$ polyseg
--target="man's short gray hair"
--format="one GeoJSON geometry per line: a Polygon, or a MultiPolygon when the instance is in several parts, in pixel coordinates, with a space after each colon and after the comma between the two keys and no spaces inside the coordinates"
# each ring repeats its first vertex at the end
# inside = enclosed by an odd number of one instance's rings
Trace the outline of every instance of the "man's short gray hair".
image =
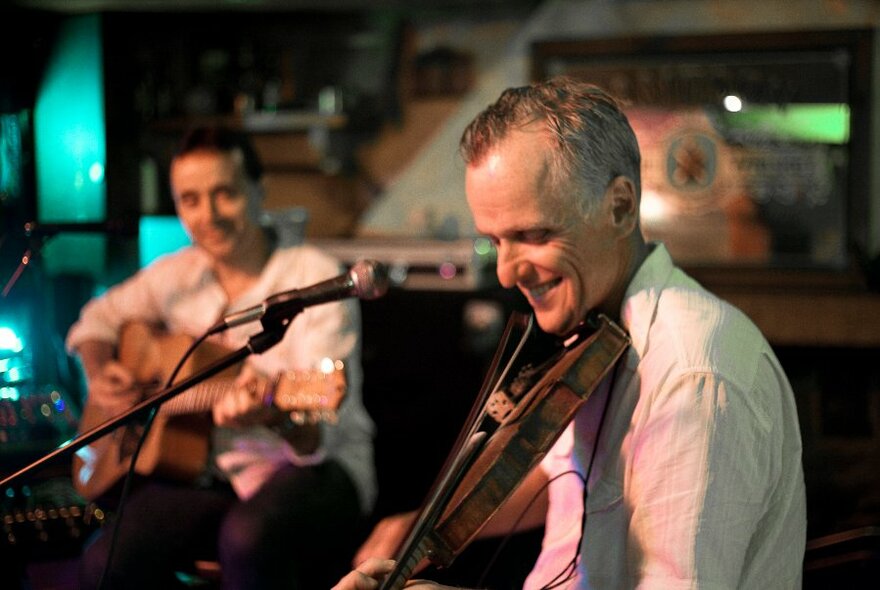
{"type": "Polygon", "coordinates": [[[505,90],[496,102],[485,109],[466,127],[460,142],[460,151],[466,164],[476,165],[513,130],[520,129],[533,123],[544,123],[555,147],[550,155],[551,177],[557,190],[575,190],[580,196],[579,204],[584,214],[589,214],[604,193],[609,182],[618,175],[628,177],[635,185],[636,195],[640,195],[640,153],[636,137],[617,99],[599,87],[566,77],[557,77],[544,82],[505,90]]]}

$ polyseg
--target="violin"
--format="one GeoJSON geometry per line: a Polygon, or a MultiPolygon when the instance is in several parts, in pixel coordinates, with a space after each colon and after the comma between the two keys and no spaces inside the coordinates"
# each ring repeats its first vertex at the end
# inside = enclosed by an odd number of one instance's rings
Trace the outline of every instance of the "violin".
{"type": "MultiPolygon", "coordinates": [[[[625,331],[602,314],[591,314],[579,330],[558,353],[538,367],[525,372],[524,381],[514,382],[507,392],[488,392],[490,386],[485,384],[474,410],[421,511],[415,525],[396,556],[396,567],[384,580],[380,590],[398,590],[404,586],[419,563],[426,558],[438,567],[448,567],[478,534],[483,527],[544,457],[582,406],[610,373],[631,342],[625,331]],[[486,424],[486,415],[501,419],[497,427],[486,424]]],[[[501,349],[505,344],[513,324],[522,323],[522,318],[514,315],[509,323],[493,365],[497,364],[501,349]]]]}

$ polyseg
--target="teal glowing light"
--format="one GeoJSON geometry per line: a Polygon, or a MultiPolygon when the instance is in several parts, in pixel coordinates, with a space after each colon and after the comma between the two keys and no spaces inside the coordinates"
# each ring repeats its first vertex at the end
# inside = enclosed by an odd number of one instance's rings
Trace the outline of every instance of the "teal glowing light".
{"type": "Polygon", "coordinates": [[[95,162],[89,169],[89,180],[94,183],[99,183],[103,180],[104,176],[104,166],[99,162],[95,162]]]}
{"type": "Polygon", "coordinates": [[[0,350],[5,351],[10,351],[14,353],[22,352],[23,348],[23,343],[21,339],[12,328],[6,327],[0,327],[0,350]]]}
{"type": "Polygon", "coordinates": [[[26,125],[27,117],[25,112],[17,114],[0,114],[0,202],[20,197],[23,184],[22,172],[23,150],[22,143],[23,121],[26,125]]]}
{"type": "Polygon", "coordinates": [[[191,243],[190,239],[179,220],[176,216],[142,216],[139,221],[139,265],[144,267],[160,256],[174,251],[191,243]]]}
{"type": "Polygon", "coordinates": [[[104,171],[106,159],[106,137],[104,121],[101,27],[100,15],[75,16],[63,23],[48,63],[42,85],[39,90],[34,111],[35,164],[37,185],[38,219],[43,222],[87,222],[102,221],[106,214],[104,171]]]}
{"type": "Polygon", "coordinates": [[[18,401],[20,398],[20,393],[18,388],[13,386],[5,386],[0,388],[0,399],[3,399],[13,401],[18,401]]]}
{"type": "Polygon", "coordinates": [[[55,236],[43,246],[42,255],[44,262],[44,269],[49,275],[54,276],[61,274],[79,274],[95,277],[100,277],[106,264],[107,252],[107,242],[105,236],[85,233],[64,232],[55,236]]]}

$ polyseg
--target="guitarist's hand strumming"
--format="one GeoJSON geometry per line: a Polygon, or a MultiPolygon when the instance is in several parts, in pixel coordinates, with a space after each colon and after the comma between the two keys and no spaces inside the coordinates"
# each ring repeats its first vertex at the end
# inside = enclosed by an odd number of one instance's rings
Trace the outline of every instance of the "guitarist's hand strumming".
{"type": "Polygon", "coordinates": [[[101,367],[98,373],[90,380],[89,395],[90,403],[101,406],[107,415],[118,415],[132,407],[142,399],[142,389],[137,387],[134,376],[124,365],[117,361],[111,359],[101,367]]]}

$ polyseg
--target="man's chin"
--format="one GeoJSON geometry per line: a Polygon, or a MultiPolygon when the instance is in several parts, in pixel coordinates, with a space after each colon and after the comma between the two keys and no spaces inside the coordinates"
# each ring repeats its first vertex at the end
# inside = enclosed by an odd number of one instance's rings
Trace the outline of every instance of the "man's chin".
{"type": "Polygon", "coordinates": [[[570,331],[567,326],[563,324],[559,318],[549,314],[544,314],[540,312],[536,312],[535,317],[539,326],[544,332],[555,335],[563,336],[570,331]]]}
{"type": "Polygon", "coordinates": [[[197,243],[206,251],[211,253],[222,254],[227,252],[232,249],[232,245],[228,240],[220,239],[211,239],[207,240],[202,240],[197,243]]]}

